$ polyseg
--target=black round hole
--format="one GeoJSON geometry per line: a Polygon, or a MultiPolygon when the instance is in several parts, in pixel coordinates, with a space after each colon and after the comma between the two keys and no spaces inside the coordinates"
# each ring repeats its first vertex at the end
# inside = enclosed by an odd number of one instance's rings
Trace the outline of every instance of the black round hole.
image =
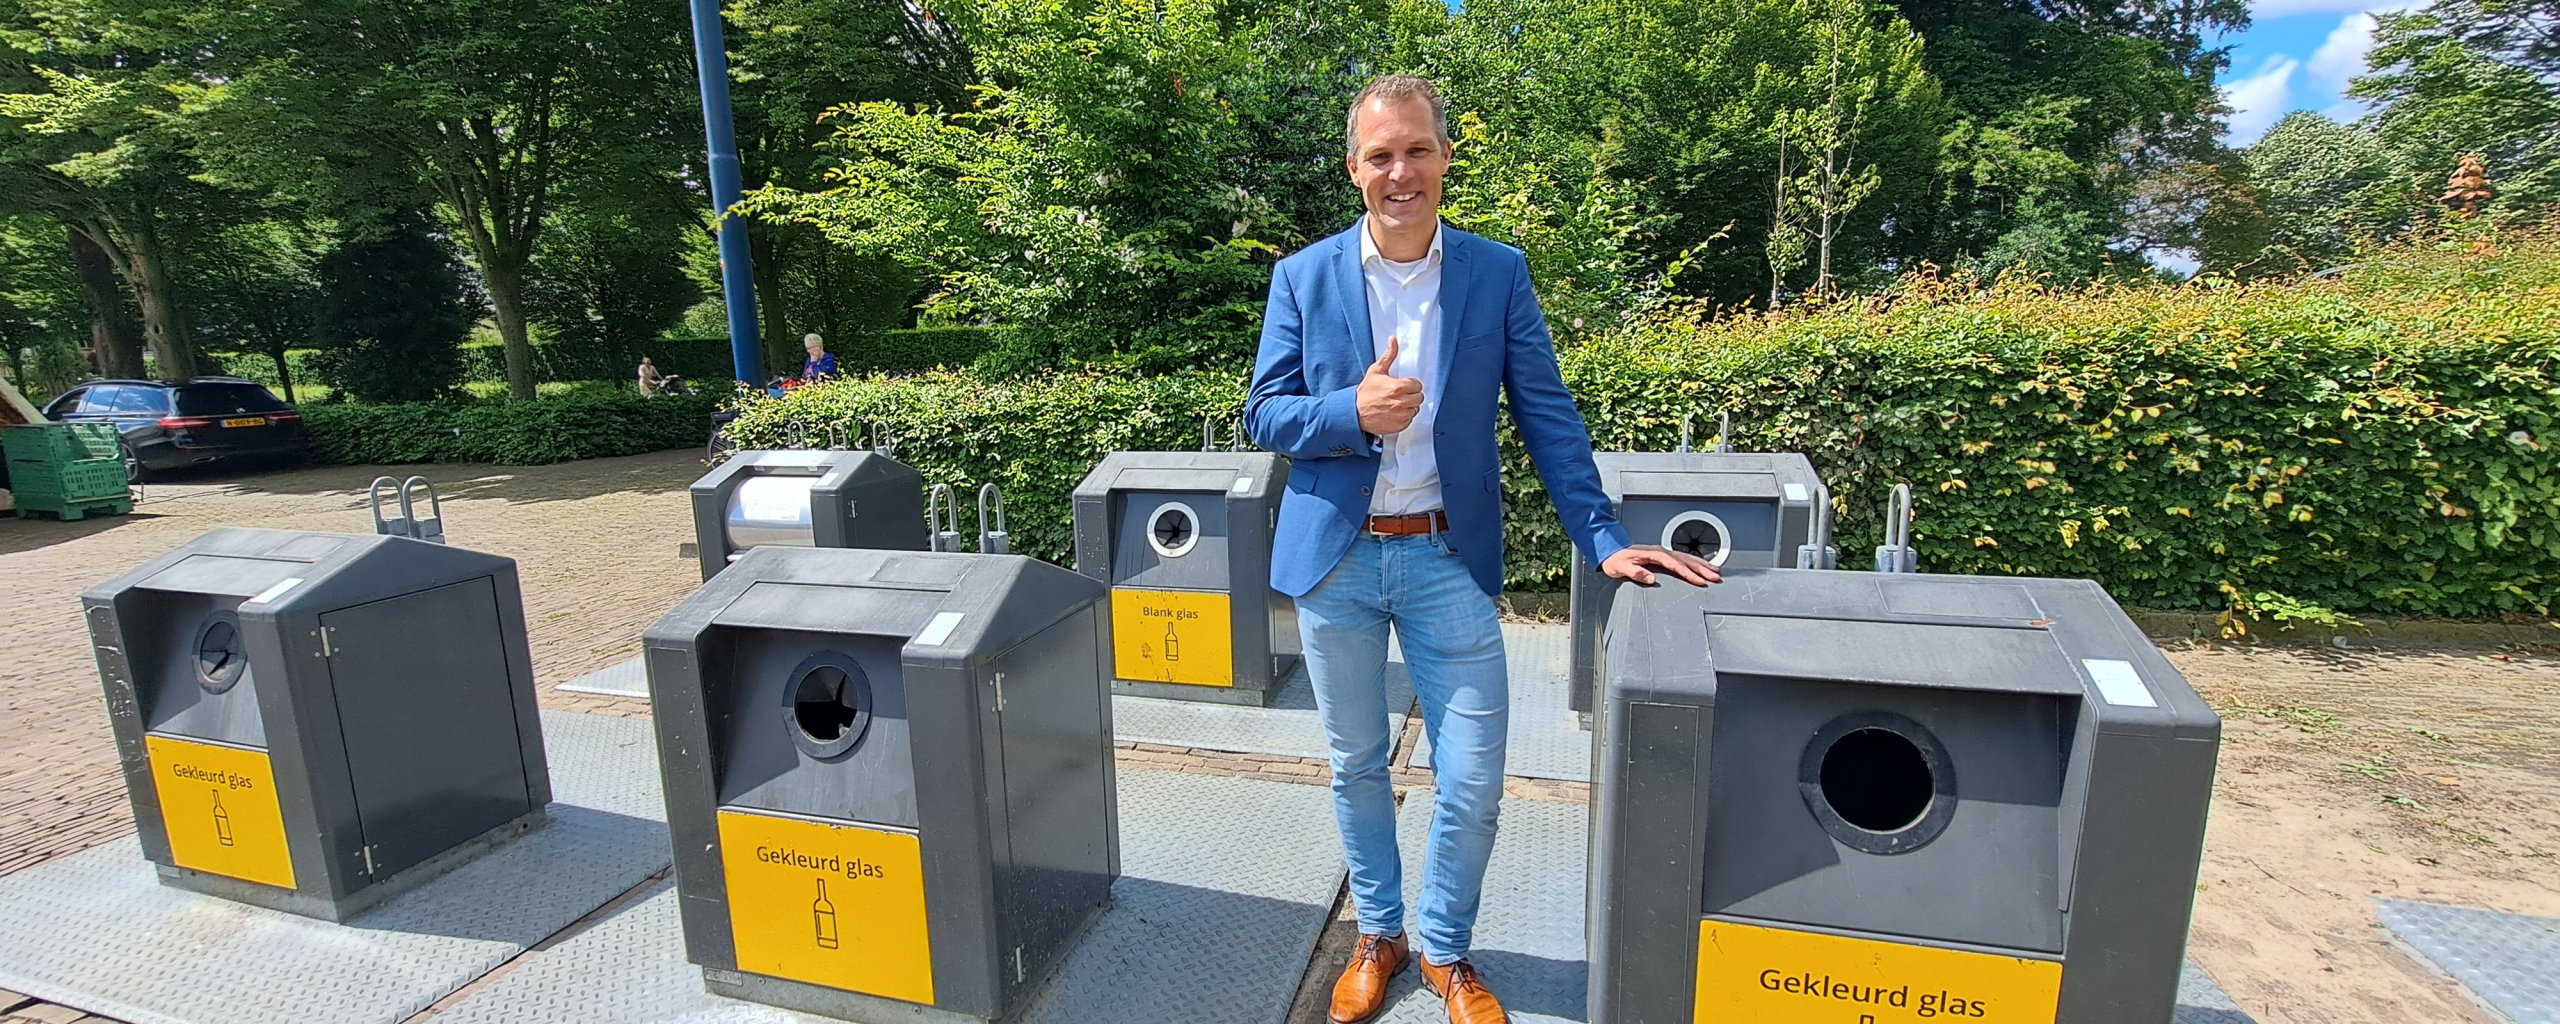
{"type": "Polygon", "coordinates": [[[1931,807],[1937,784],[1927,758],[1912,740],[1887,728],[1870,727],[1851,730],[1834,741],[1822,757],[1819,773],[1820,794],[1844,822],[1865,831],[1882,834],[1899,832],[1918,823],[1931,807]]]}
{"type": "Polygon", "coordinates": [[[247,659],[237,623],[226,615],[207,621],[196,640],[195,665],[200,687],[211,693],[222,693],[234,686],[247,668],[247,659]]]}
{"type": "Polygon", "coordinates": [[[1703,520],[1690,520],[1679,524],[1672,530],[1669,546],[1674,550],[1697,557],[1711,559],[1724,548],[1724,542],[1720,532],[1713,523],[1703,520]]]}
{"type": "Polygon", "coordinates": [[[1157,516],[1153,525],[1153,533],[1159,545],[1166,548],[1180,548],[1191,537],[1194,527],[1189,517],[1177,510],[1166,510],[1157,516]]]}
{"type": "Polygon", "coordinates": [[[832,744],[845,736],[858,720],[861,710],[856,690],[847,674],[835,665],[819,665],[803,675],[796,686],[792,698],[793,721],[808,739],[819,744],[832,744]]]}

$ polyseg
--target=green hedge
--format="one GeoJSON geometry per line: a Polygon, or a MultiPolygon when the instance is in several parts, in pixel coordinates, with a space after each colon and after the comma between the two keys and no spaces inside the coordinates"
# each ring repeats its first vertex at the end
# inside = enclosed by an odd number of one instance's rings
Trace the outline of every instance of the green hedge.
{"type": "Polygon", "coordinates": [[[390,404],[320,404],[305,408],[306,425],[319,458],[342,464],[454,462],[530,465],[703,446],[708,436],[708,415],[719,406],[720,396],[669,396],[642,398],[631,392],[600,392],[545,398],[529,402],[456,400],[449,402],[390,404]]]}
{"type": "MultiPolygon", "coordinates": [[[[831,341],[844,371],[901,373],[965,366],[994,347],[1009,328],[941,327],[881,331],[845,342],[831,341]]],[[[628,385],[634,379],[638,355],[609,351],[604,346],[547,340],[534,346],[538,379],[545,381],[600,381],[628,385]]],[[[734,378],[732,357],[726,337],[664,339],[640,348],[661,371],[719,387],[734,378]]],[[[464,381],[506,381],[503,346],[493,341],[463,345],[464,381]]],[[[272,360],[262,355],[231,354],[217,357],[222,372],[280,389],[272,360]]],[[[297,384],[325,383],[310,366],[317,350],[295,349],[286,354],[297,384]]],[[[798,364],[766,367],[769,375],[797,373],[798,364]]]]}
{"type": "MultiPolygon", "coordinates": [[[[2289,287],[1900,293],[1887,303],[1696,323],[1672,322],[1565,352],[1563,369],[1601,449],[1670,450],[1684,413],[1698,416],[1703,443],[1718,411],[1732,410],[1740,449],[1806,451],[1834,489],[1844,565],[1866,564],[1890,486],[1908,481],[1919,494],[1916,541],[1928,572],[2095,577],[2130,605],[2319,617],[2325,610],[2466,616],[2548,612],[2560,574],[2560,468],[2549,449],[2560,404],[2560,281],[2507,281],[2495,292],[2464,284],[2371,293],[2348,281],[2289,287]]],[[[906,378],[864,377],[748,405],[738,428],[751,444],[780,444],[881,417],[893,422],[901,453],[935,482],[1004,484],[1019,550],[1066,562],[1069,491],[1101,453],[1122,448],[1197,448],[1201,413],[1233,417],[1245,382],[1222,374],[1145,379],[1083,374],[1000,384],[950,372],[906,378]]],[[[1571,551],[1506,422],[1509,586],[1533,591],[1563,587],[1571,551]]]]}

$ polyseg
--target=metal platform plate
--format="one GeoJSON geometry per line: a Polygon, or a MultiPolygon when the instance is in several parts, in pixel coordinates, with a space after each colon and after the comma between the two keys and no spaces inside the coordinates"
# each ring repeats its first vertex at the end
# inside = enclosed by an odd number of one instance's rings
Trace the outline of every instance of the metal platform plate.
{"type": "Polygon", "coordinates": [[[161,885],[131,836],[0,879],[0,987],[139,1024],[264,1024],[276,1021],[397,1022],[463,986],[669,865],[665,826],[631,811],[658,794],[653,742],[645,722],[545,712],[546,739],[556,787],[548,824],[341,925],[269,911],[161,885]]]}
{"type": "MultiPolygon", "coordinates": [[[[1583,932],[1587,810],[1583,804],[1513,799],[1504,801],[1499,833],[1485,881],[1471,959],[1517,1024],[1551,1024],[1586,1020],[1587,967],[1583,932]]],[[[2253,1024],[2252,1019],[2191,963],[2185,966],[2174,1024],[2253,1024]]],[[[1407,797],[1398,814],[1399,846],[1403,860],[1409,925],[1413,920],[1432,806],[1430,790],[1418,790],[1407,797]]],[[[1441,1024],[1447,1018],[1441,1000],[1422,986],[1417,971],[1400,972],[1380,1024],[1441,1024]]]]}
{"type": "Polygon", "coordinates": [[[2459,981],[2478,1001],[2513,1024],[2560,1024],[2560,918],[2546,918],[2416,902],[2378,900],[2378,914],[2401,946],[2459,981]]]}
{"type": "MultiPolygon", "coordinates": [[[[1306,665],[1301,661],[1284,680],[1270,708],[1256,708],[1179,700],[1118,695],[1113,698],[1114,731],[1116,740],[1220,751],[1267,754],[1325,760],[1329,756],[1306,665]]],[[[1413,704],[1411,679],[1392,645],[1385,677],[1390,736],[1400,736],[1413,704]]]]}
{"type": "MultiPolygon", "coordinates": [[[[1508,731],[1506,775],[1580,782],[1589,782],[1591,733],[1580,726],[1580,716],[1570,709],[1567,676],[1570,653],[1570,626],[1559,624],[1506,622],[1502,626],[1510,686],[1511,714],[1508,731]]],[[[1428,768],[1432,751],[1427,730],[1418,743],[1412,764],[1428,768]]]]}
{"type": "MultiPolygon", "coordinates": [[[[1342,878],[1329,794],[1325,788],[1245,779],[1123,770],[1119,772],[1124,876],[1115,888],[1115,905],[1085,935],[1055,978],[1035,996],[1018,1019],[1031,1024],[1281,1024],[1342,878]]],[[[701,986],[699,969],[685,962],[674,888],[667,887],[521,964],[437,1017],[438,1024],[508,1024],[536,1020],[576,1020],[586,1024],[798,1024],[818,1019],[709,995],[701,986]]]]}
{"type": "Polygon", "coordinates": [[[635,656],[627,660],[577,678],[557,687],[560,691],[635,698],[646,700],[650,697],[643,657],[635,656]]]}

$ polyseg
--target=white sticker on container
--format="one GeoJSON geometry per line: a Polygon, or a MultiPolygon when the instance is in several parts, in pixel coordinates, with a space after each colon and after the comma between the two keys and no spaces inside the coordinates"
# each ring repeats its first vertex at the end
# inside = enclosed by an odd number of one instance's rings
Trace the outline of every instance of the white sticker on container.
{"type": "Polygon", "coordinates": [[[1790,482],[1783,485],[1783,492],[1787,501],[1794,502],[1804,502],[1809,500],[1809,491],[1800,483],[1790,482]]]}
{"type": "Polygon", "coordinates": [[[2151,691],[2143,682],[2134,666],[2129,661],[2104,659],[2083,659],[2084,667],[2097,687],[2103,700],[2112,705],[2155,708],[2159,706],[2151,691]]]}
{"type": "Polygon", "coordinates": [[[269,603],[282,596],[305,581],[304,578],[295,577],[281,580],[243,603],[269,603]]]}
{"type": "Polygon", "coordinates": [[[1231,493],[1242,495],[1249,492],[1254,482],[1251,476],[1240,476],[1231,487],[1231,493]]]}
{"type": "Polygon", "coordinates": [[[964,618],[964,613],[945,611],[937,613],[915,639],[916,644],[926,646],[938,646],[946,643],[964,618]]]}

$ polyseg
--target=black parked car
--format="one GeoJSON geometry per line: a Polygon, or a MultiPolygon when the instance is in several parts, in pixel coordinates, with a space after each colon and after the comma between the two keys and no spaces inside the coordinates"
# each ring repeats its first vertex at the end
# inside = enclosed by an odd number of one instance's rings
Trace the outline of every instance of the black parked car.
{"type": "Polygon", "coordinates": [[[183,384],[138,380],[95,380],[69,390],[45,406],[44,415],[58,422],[106,422],[116,424],[121,435],[128,476],[139,481],[147,472],[247,456],[287,456],[307,451],[308,442],[301,415],[256,382],[228,377],[200,377],[183,384]]]}

